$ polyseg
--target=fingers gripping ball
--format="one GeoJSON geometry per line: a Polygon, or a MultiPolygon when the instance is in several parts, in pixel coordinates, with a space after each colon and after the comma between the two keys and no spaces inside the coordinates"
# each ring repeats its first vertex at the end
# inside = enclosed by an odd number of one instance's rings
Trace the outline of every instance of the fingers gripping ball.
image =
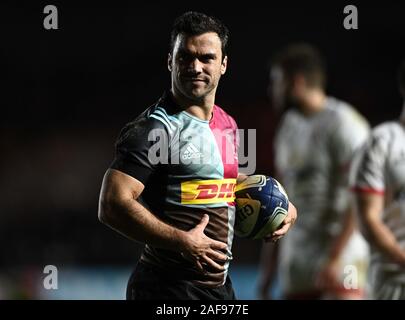
{"type": "Polygon", "coordinates": [[[287,215],[289,203],[288,197],[282,185],[275,179],[271,177],[263,175],[252,175],[236,186],[235,198],[236,205],[235,234],[240,237],[255,239],[260,239],[273,232],[279,228],[284,219],[287,215]]]}

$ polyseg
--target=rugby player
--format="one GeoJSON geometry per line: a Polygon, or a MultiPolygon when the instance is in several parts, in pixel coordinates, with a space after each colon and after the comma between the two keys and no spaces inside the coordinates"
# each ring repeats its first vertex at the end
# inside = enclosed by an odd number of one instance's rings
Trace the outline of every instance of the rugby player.
{"type": "MultiPolygon", "coordinates": [[[[171,88],[154,104],[123,128],[117,141],[115,159],[105,175],[101,190],[99,208],[99,219],[117,231],[132,239],[146,244],[127,286],[127,299],[236,299],[228,273],[229,263],[232,257],[233,228],[235,217],[234,188],[238,178],[237,135],[237,126],[233,118],[215,104],[215,96],[219,80],[226,73],[228,59],[226,50],[229,34],[227,27],[217,19],[201,13],[187,12],[175,20],[171,36],[171,47],[168,56],[168,68],[171,73],[171,88]]],[[[296,209],[290,204],[289,213],[281,229],[273,233],[269,238],[278,239],[285,234],[296,218],[296,209]]]]}
{"type": "MultiPolygon", "coordinates": [[[[402,115],[399,120],[383,123],[373,129],[371,136],[362,150],[353,165],[352,183],[355,194],[361,229],[365,237],[369,241],[371,251],[369,273],[369,280],[371,288],[371,299],[405,300],[405,103],[403,103],[402,115]]],[[[405,95],[405,59],[400,66],[398,74],[399,89],[404,99],[405,95]]]]}
{"type": "Polygon", "coordinates": [[[262,265],[259,286],[259,293],[262,298],[269,298],[269,289],[275,278],[277,266],[282,299],[355,299],[363,297],[368,248],[366,243],[354,226],[353,202],[349,198],[350,192],[348,179],[351,160],[355,152],[367,138],[369,130],[367,122],[354,108],[347,103],[327,95],[325,91],[326,73],[323,58],[316,48],[308,44],[291,44],[276,55],[271,64],[269,91],[274,107],[284,111],[275,139],[275,164],[277,175],[292,200],[300,211],[300,217],[287,237],[275,246],[271,244],[263,244],[262,265]],[[356,285],[350,288],[344,286],[344,279],[347,274],[346,266],[354,266],[359,277],[356,285]]]}

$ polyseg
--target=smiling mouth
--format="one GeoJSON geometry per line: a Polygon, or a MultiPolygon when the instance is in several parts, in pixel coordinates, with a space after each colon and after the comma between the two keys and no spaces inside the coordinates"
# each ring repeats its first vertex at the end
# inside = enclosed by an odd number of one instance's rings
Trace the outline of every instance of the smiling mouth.
{"type": "Polygon", "coordinates": [[[189,82],[204,82],[205,84],[206,80],[198,78],[193,78],[185,77],[184,79],[189,82]]]}

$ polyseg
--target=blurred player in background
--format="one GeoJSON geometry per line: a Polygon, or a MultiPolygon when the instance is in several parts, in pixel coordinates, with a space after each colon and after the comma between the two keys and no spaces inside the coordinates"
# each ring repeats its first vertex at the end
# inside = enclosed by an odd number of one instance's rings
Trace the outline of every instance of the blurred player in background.
{"type": "MultiPolygon", "coordinates": [[[[122,130],[116,145],[116,158],[104,178],[100,197],[99,216],[100,220],[129,238],[147,244],[127,286],[127,299],[234,299],[235,295],[228,274],[228,269],[232,254],[233,228],[235,217],[234,188],[238,178],[237,127],[232,117],[215,104],[215,95],[220,78],[227,70],[227,57],[226,50],[229,33],[227,28],[218,20],[201,13],[187,12],[175,21],[171,37],[171,50],[168,56],[168,68],[171,73],[171,87],[158,102],[149,108],[122,130]]],[[[274,239],[283,236],[295,219],[296,214],[292,204],[282,229],[273,233],[274,239]]]]}
{"type": "Polygon", "coordinates": [[[353,299],[363,297],[363,291],[368,248],[359,232],[355,232],[353,208],[349,199],[348,171],[355,150],[364,143],[369,131],[368,123],[354,108],[342,101],[326,95],[325,90],[326,79],[324,62],[318,51],[308,44],[295,44],[283,49],[271,63],[269,92],[274,107],[285,110],[275,140],[275,164],[277,175],[290,197],[300,211],[300,217],[287,237],[276,244],[263,244],[259,290],[260,298],[268,298],[270,288],[275,277],[277,266],[282,299],[353,299]],[[344,285],[346,266],[355,266],[356,277],[354,286],[348,287],[344,285]]]}
{"type": "MultiPolygon", "coordinates": [[[[356,196],[357,210],[360,222],[360,227],[364,235],[369,242],[371,250],[369,276],[372,292],[372,297],[376,299],[405,299],[405,101],[400,120],[385,123],[378,126],[373,130],[370,138],[354,162],[353,167],[352,184],[356,196]]],[[[398,75],[400,93],[405,99],[405,59],[400,66],[398,75]]]]}

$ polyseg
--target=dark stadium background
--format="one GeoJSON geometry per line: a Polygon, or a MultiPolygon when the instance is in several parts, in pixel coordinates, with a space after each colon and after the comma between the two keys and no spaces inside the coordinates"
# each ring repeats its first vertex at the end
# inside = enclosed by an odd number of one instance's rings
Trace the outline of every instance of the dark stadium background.
{"type": "MultiPolygon", "coordinates": [[[[319,47],[328,62],[328,92],[353,104],[367,117],[372,125],[398,117],[402,102],[397,91],[395,72],[400,60],[404,56],[405,24],[403,18],[404,6],[397,2],[369,3],[344,1],[335,3],[299,2],[237,3],[215,2],[148,2],[143,4],[132,1],[88,4],[68,2],[62,4],[50,1],[46,3],[14,4],[0,4],[0,232],[0,298],[122,298],[110,294],[113,288],[123,286],[140,253],[141,246],[122,237],[97,221],[98,195],[103,175],[113,157],[113,145],[121,127],[155,101],[170,84],[166,63],[170,27],[175,17],[191,9],[215,15],[224,21],[231,31],[228,72],[221,81],[216,102],[234,116],[240,128],[257,128],[257,173],[272,174],[272,138],[277,119],[266,96],[267,60],[279,47],[294,41],[307,41],[319,47]],[[59,267],[59,290],[63,290],[63,283],[69,283],[73,291],[60,294],[41,291],[44,266],[49,264],[59,267]],[[356,4],[359,12],[359,30],[346,30],[343,26],[343,7],[348,4],[356,4]],[[43,29],[43,9],[46,4],[55,4],[59,12],[59,30],[43,29]],[[102,282],[105,286],[89,288],[93,280],[102,282]]],[[[240,297],[253,298],[261,242],[237,239],[234,244],[234,269],[237,293],[240,297]]]]}

